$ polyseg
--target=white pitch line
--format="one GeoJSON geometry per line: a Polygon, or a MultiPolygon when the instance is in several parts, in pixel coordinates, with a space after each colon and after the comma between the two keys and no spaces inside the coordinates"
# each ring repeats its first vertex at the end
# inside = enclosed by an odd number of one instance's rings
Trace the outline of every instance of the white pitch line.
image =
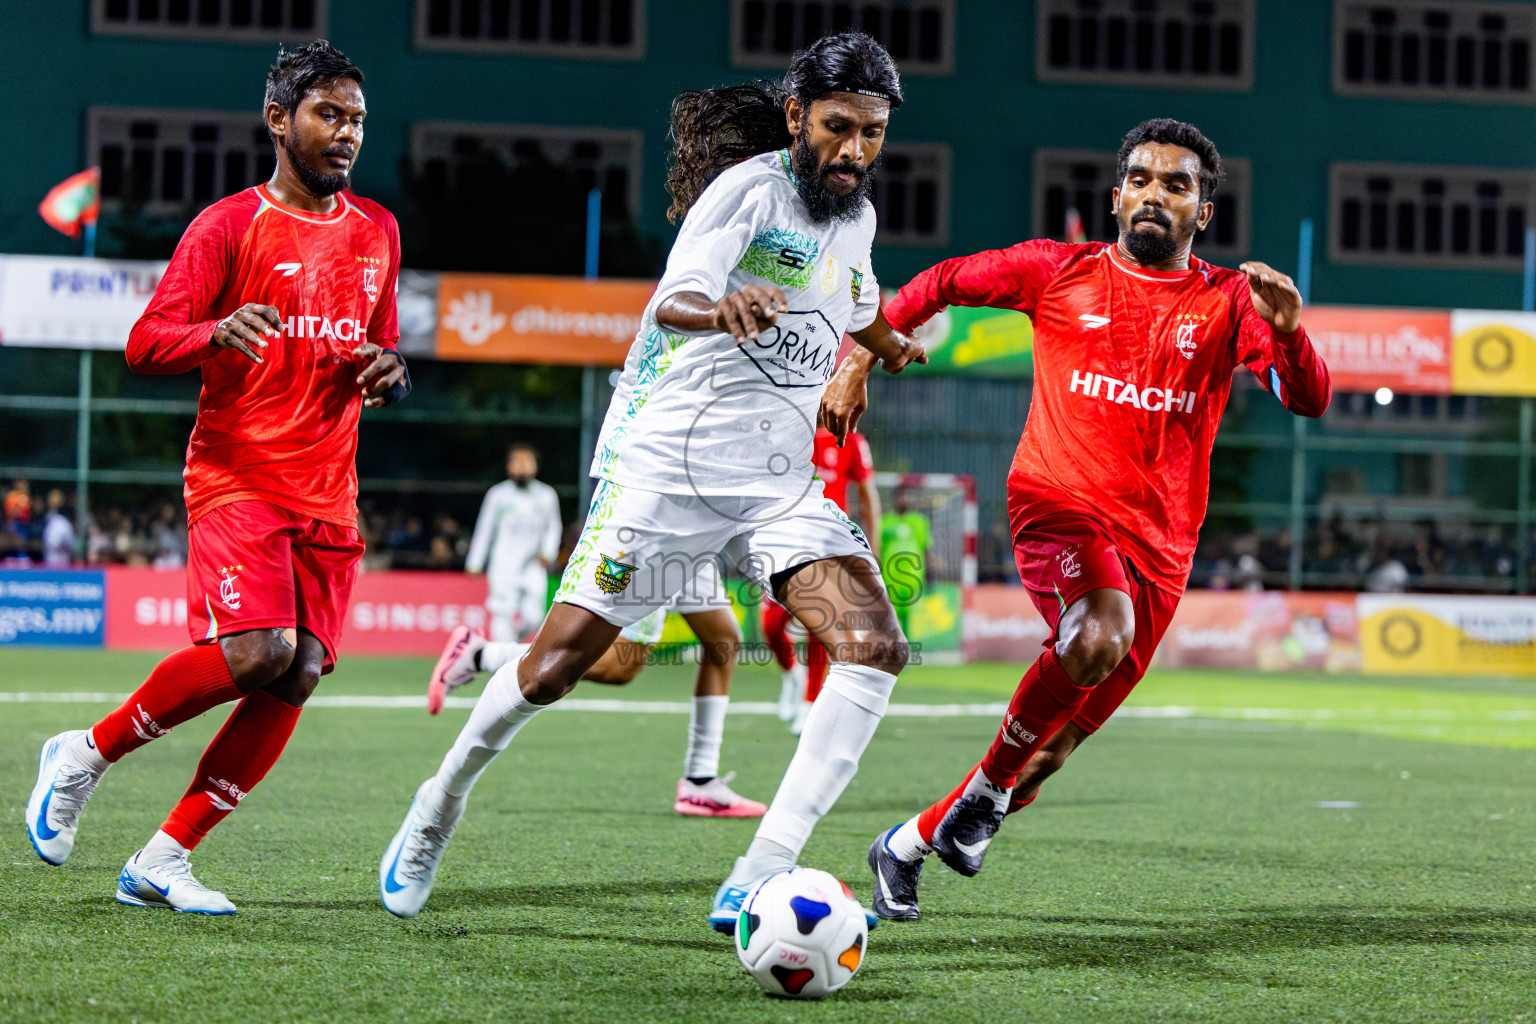
{"type": "MultiPolygon", "coordinates": [[[[1475,721],[1527,721],[1536,716],[1530,709],[1469,712],[1430,708],[1421,709],[1210,707],[1186,705],[1133,705],[1119,708],[1116,718],[1161,719],[1214,719],[1289,722],[1353,722],[1378,723],[1475,721]]],[[[569,698],[556,703],[554,709],[575,712],[605,712],[639,714],[690,714],[690,703],[681,701],[639,701],[608,699],[569,698]]],[[[999,718],[1008,710],[1005,702],[938,704],[892,703],[886,716],[934,718],[969,717],[999,718]]],[[[305,704],[312,708],[415,709],[426,707],[425,695],[316,695],[305,704]]],[[[0,703],[77,704],[120,704],[128,693],[84,692],[0,692],[0,703]]],[[[768,716],[777,714],[777,703],[742,701],[731,704],[731,714],[768,716]]],[[[445,708],[472,709],[478,698],[449,696],[444,701],[445,708]]]]}

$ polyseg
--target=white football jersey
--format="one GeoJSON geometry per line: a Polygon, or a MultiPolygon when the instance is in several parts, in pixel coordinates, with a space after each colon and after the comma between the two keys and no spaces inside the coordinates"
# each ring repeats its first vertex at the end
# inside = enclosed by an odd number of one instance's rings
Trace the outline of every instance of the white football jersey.
{"type": "Polygon", "coordinates": [[[861,330],[875,321],[880,304],[870,253],[877,218],[868,201],[855,216],[813,223],[793,184],[787,150],[752,157],[722,172],[706,189],[686,217],[628,356],[598,441],[591,473],[619,485],[675,494],[799,497],[811,487],[813,443],[819,405],[845,332],[861,330]],[[654,318],[657,305],[678,292],[697,292],[715,301],[750,284],[772,284],[783,290],[789,308],[755,340],[739,345],[729,333],[683,334],[661,327],[654,318]]]}
{"type": "Polygon", "coordinates": [[[512,581],[531,567],[540,568],[536,559],[543,558],[551,562],[557,557],[561,531],[558,496],[552,487],[538,480],[530,481],[526,488],[520,488],[512,480],[504,480],[489,489],[483,501],[466,559],[466,570],[473,572],[486,571],[492,586],[515,585],[512,581]]]}

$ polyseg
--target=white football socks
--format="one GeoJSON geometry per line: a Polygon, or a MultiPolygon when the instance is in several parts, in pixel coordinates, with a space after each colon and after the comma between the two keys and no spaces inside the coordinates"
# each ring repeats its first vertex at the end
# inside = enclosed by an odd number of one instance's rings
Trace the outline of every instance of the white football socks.
{"type": "Polygon", "coordinates": [[[730,701],[729,695],[713,696],[693,696],[690,710],[689,741],[685,757],[683,776],[687,778],[712,778],[718,775],[724,724],[730,701]]]}
{"type": "Polygon", "coordinates": [[[488,641],[482,646],[478,660],[479,668],[486,672],[495,673],[508,664],[519,660],[531,645],[526,643],[488,641]]]}
{"type": "Polygon", "coordinates": [[[999,812],[1006,813],[1011,799],[1012,787],[1002,787],[990,781],[978,765],[965,787],[960,799],[971,796],[983,798],[991,801],[999,812]]]}
{"type": "Polygon", "coordinates": [[[737,860],[730,884],[745,884],[769,873],[793,867],[818,820],[828,812],[856,773],[859,761],[886,710],[896,675],[858,664],[832,663],[826,683],[806,720],[796,752],[745,856],[737,860]]]}
{"type": "Polygon", "coordinates": [[[491,678],[476,704],[468,721],[444,759],[436,776],[439,786],[448,798],[465,797],[489,764],[505,748],[520,729],[545,706],[531,703],[522,695],[517,678],[517,661],[504,666],[491,678]]]}
{"type": "Polygon", "coordinates": [[[99,775],[104,773],[113,765],[103,757],[94,742],[93,729],[86,729],[68,745],[68,758],[70,762],[95,772],[99,775]]]}
{"type": "Polygon", "coordinates": [[[918,826],[919,815],[914,815],[911,819],[893,831],[885,840],[887,848],[896,859],[903,861],[910,861],[922,859],[933,852],[932,847],[922,839],[918,826]]]}
{"type": "Polygon", "coordinates": [[[188,857],[191,851],[163,830],[158,830],[144,848],[146,853],[158,855],[171,855],[181,857],[188,857]]]}

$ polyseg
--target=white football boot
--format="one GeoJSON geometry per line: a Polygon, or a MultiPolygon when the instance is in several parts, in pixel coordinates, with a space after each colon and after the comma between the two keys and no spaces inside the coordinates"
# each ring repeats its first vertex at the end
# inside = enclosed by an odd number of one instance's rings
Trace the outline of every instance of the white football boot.
{"type": "Polygon", "coordinates": [[[42,860],[56,867],[65,863],[73,848],[82,812],[104,773],[72,762],[68,748],[86,730],[73,730],[56,735],[43,744],[39,757],[38,775],[26,808],[26,828],[33,847],[42,860]]]}
{"type": "Polygon", "coordinates": [[[135,853],[120,872],[115,900],[125,905],[152,908],[169,908],[179,912],[209,915],[232,915],[237,910],[223,893],[207,889],[191,873],[187,854],[169,850],[145,848],[135,853]]]}
{"type": "Polygon", "coordinates": [[[397,917],[408,918],[418,915],[431,893],[438,868],[464,807],[463,799],[451,800],[442,794],[434,776],[421,785],[400,828],[387,848],[380,863],[380,895],[385,908],[397,917]],[[439,799],[450,805],[439,815],[433,815],[439,799]]]}
{"type": "Polygon", "coordinates": [[[444,698],[457,688],[473,680],[480,670],[478,662],[480,652],[487,642],[482,634],[461,625],[451,632],[429,679],[428,698],[428,711],[436,716],[443,708],[444,698]]]}

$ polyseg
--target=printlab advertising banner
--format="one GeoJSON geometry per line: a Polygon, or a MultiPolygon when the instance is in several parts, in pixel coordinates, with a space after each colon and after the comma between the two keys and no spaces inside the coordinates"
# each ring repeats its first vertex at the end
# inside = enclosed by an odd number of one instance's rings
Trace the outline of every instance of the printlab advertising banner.
{"type": "MultiPolygon", "coordinates": [[[[340,656],[357,655],[435,656],[440,653],[450,631],[460,623],[485,632],[485,578],[456,573],[384,571],[362,573],[356,582],[340,645],[340,656]]],[[[106,647],[121,650],[169,651],[189,644],[184,570],[165,572],[148,568],[114,567],[107,569],[107,614],[106,647]]],[[[217,603],[218,594],[207,597],[217,603]]]]}
{"type": "Polygon", "coordinates": [[[106,589],[102,572],[98,570],[0,570],[0,646],[44,646],[99,647],[103,645],[106,589]]]}
{"type": "Polygon", "coordinates": [[[167,264],[138,261],[13,255],[0,257],[0,344],[44,347],[124,349],[132,327],[150,301],[167,264]]]}

